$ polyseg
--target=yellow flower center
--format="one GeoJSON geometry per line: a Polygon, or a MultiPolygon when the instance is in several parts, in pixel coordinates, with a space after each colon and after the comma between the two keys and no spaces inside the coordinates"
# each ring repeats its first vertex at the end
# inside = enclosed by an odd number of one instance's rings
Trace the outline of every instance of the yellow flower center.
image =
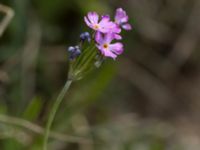
{"type": "Polygon", "coordinates": [[[108,44],[104,44],[103,47],[103,48],[107,49],[108,48],[108,44]]]}
{"type": "Polygon", "coordinates": [[[97,24],[95,25],[94,26],[95,31],[96,30],[99,29],[99,25],[97,24]]]}

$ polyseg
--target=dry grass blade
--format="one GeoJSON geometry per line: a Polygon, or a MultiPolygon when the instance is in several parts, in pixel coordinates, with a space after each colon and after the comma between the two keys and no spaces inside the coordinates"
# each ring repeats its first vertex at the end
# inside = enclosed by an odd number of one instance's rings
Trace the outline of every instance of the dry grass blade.
{"type": "Polygon", "coordinates": [[[14,12],[12,8],[11,10],[11,8],[4,5],[0,4],[0,12],[2,12],[6,15],[5,16],[1,22],[0,25],[0,38],[2,36],[5,30],[9,24],[14,15],[14,12]]]}
{"type": "MultiPolygon", "coordinates": [[[[44,134],[44,129],[38,125],[32,123],[26,120],[18,118],[5,115],[1,114],[0,115],[0,122],[3,122],[4,123],[13,125],[25,128],[29,130],[38,134],[44,134]]],[[[50,135],[50,137],[64,142],[78,143],[80,142],[84,143],[88,143],[90,141],[87,138],[74,136],[70,135],[61,134],[56,132],[51,132],[50,135]]]]}

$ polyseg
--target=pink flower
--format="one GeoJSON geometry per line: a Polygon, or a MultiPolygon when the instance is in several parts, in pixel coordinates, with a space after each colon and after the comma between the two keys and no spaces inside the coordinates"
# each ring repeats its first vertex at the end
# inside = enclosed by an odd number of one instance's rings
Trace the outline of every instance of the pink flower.
{"type": "Polygon", "coordinates": [[[112,44],[111,43],[114,38],[115,40],[115,38],[114,34],[110,33],[106,34],[103,34],[99,32],[97,32],[96,35],[95,39],[97,43],[97,45],[96,45],[98,49],[99,49],[103,56],[104,55],[106,57],[110,57],[114,59],[116,59],[117,56],[121,54],[122,54],[123,50],[123,44],[119,42],[112,44]]]}
{"type": "Polygon", "coordinates": [[[121,30],[114,22],[110,21],[110,17],[108,15],[102,16],[101,20],[99,22],[99,15],[95,12],[89,12],[87,16],[87,18],[85,15],[84,19],[87,25],[91,28],[96,31],[98,31],[102,33],[109,33],[107,32],[120,33],[121,31],[121,30]]]}
{"type": "Polygon", "coordinates": [[[115,19],[115,23],[119,26],[126,30],[131,30],[132,28],[132,27],[128,22],[129,18],[127,14],[126,15],[126,10],[125,12],[122,8],[118,8],[116,11],[115,19]]]}

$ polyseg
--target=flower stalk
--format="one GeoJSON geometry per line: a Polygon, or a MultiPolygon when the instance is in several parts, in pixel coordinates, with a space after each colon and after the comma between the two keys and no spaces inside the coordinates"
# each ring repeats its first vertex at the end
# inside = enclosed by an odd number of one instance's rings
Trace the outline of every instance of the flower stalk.
{"type": "Polygon", "coordinates": [[[49,116],[46,127],[44,137],[43,150],[47,150],[48,141],[50,130],[52,126],[53,121],[55,117],[57,111],[66,93],[71,85],[72,81],[73,80],[67,80],[67,81],[60,93],[57,98],[55,102],[54,103],[49,116]]]}

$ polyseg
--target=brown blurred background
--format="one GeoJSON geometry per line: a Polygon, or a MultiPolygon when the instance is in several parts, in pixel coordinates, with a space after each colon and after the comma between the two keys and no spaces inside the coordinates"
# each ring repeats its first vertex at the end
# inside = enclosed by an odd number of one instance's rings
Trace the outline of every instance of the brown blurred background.
{"type": "Polygon", "coordinates": [[[19,123],[24,121],[18,119],[28,120],[36,125],[43,128],[53,102],[66,80],[68,68],[67,54],[66,50],[68,46],[77,44],[80,32],[89,31],[82,18],[90,11],[96,11],[102,14],[107,13],[114,15],[115,9],[121,7],[125,9],[129,15],[130,21],[134,28],[131,32],[123,32],[125,48],[125,53],[115,61],[109,60],[99,69],[94,71],[84,79],[74,84],[67,95],[57,115],[53,130],[60,135],[59,138],[53,136],[49,144],[51,149],[60,150],[74,150],[78,149],[85,150],[190,150],[200,150],[200,134],[199,130],[200,120],[200,55],[199,51],[200,45],[200,0],[94,0],[11,0],[0,0],[0,34],[0,56],[0,149],[5,150],[37,150],[41,149],[42,133],[34,131],[19,123]]]}

